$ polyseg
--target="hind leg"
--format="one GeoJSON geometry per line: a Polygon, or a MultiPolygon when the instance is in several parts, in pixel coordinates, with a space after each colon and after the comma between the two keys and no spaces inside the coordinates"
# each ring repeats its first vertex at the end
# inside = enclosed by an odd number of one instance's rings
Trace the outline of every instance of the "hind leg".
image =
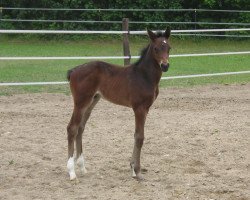
{"type": "Polygon", "coordinates": [[[87,173],[87,171],[84,164],[84,157],[82,151],[82,135],[84,131],[86,123],[90,116],[93,109],[100,99],[102,97],[98,94],[96,94],[93,98],[93,100],[89,107],[86,110],[82,118],[82,120],[80,126],[78,130],[78,133],[76,137],[76,145],[77,155],[76,153],[77,165],[79,166],[82,173],[87,173]]]}
{"type": "Polygon", "coordinates": [[[84,102],[80,103],[82,104],[76,103],[75,102],[74,109],[71,119],[67,128],[68,138],[68,157],[67,168],[70,176],[70,180],[74,180],[76,177],[74,166],[74,143],[78,134],[79,127],[80,127],[83,116],[86,111],[88,106],[90,103],[92,99],[93,98],[86,98],[85,97],[84,102]]]}

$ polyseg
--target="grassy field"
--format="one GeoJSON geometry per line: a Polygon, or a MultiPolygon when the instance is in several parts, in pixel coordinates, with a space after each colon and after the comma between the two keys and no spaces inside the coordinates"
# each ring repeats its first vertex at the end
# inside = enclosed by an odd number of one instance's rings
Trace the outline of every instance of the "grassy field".
{"type": "MultiPolygon", "coordinates": [[[[122,40],[118,38],[108,39],[93,38],[80,41],[47,41],[35,39],[21,39],[2,37],[0,40],[0,57],[9,56],[122,56],[122,40]]],[[[22,61],[0,61],[0,82],[20,82],[61,81],[65,81],[66,73],[68,69],[88,61],[84,60],[38,60],[34,61],[28,60],[22,61]]],[[[250,55],[236,55],[218,56],[170,58],[171,67],[168,73],[166,73],[162,76],[169,76],[208,73],[225,72],[250,70],[250,55]]],[[[225,40],[211,39],[182,39],[172,38],[171,42],[172,50],[171,54],[195,53],[216,52],[243,51],[249,51],[250,44],[250,40],[239,40],[229,39],[225,40]]],[[[222,84],[243,83],[250,82],[250,74],[243,75],[235,75],[215,77],[170,80],[162,81],[161,86],[165,87],[169,86],[173,87],[199,85],[206,84],[222,84]]],[[[12,86],[6,87],[0,86],[0,95],[29,92],[69,92],[67,85],[56,85],[52,86],[12,86]]],[[[148,41],[146,37],[131,38],[130,45],[132,55],[138,55],[141,49],[147,45],[148,41]]],[[[122,65],[124,60],[105,60],[109,62],[122,65]]]]}

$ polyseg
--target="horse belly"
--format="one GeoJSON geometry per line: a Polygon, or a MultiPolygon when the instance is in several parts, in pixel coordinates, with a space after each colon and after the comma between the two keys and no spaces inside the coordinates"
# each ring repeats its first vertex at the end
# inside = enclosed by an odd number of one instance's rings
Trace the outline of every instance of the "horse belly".
{"type": "Polygon", "coordinates": [[[115,104],[124,106],[131,107],[130,103],[128,99],[129,98],[124,97],[120,97],[122,96],[120,95],[116,93],[117,94],[112,94],[105,92],[104,93],[99,91],[98,91],[104,99],[111,102],[115,104]]]}
{"type": "Polygon", "coordinates": [[[111,84],[107,85],[102,85],[99,90],[98,92],[100,93],[103,98],[115,104],[124,106],[131,107],[131,104],[129,98],[129,93],[127,88],[120,84],[111,84]]]}

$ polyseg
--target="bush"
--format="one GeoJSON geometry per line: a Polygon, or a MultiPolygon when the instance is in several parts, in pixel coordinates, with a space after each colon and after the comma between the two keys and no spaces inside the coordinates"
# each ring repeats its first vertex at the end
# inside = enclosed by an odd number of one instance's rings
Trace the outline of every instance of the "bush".
{"type": "MultiPolygon", "coordinates": [[[[153,21],[168,22],[173,21],[180,22],[194,22],[196,17],[198,21],[209,22],[242,22],[249,23],[250,19],[250,13],[212,12],[182,12],[178,11],[173,12],[169,11],[162,12],[114,11],[64,11],[60,10],[54,11],[30,10],[6,10],[4,9],[2,13],[2,18],[7,19],[18,19],[57,20],[61,20],[96,21],[122,21],[122,18],[127,17],[131,21],[143,21],[148,22],[153,21]]],[[[226,0],[222,1],[208,0],[201,1],[195,0],[185,0],[181,1],[177,0],[171,0],[167,1],[163,0],[136,0],[138,1],[128,0],[124,1],[120,0],[113,1],[113,0],[102,1],[92,0],[66,0],[62,1],[50,0],[33,1],[19,0],[5,0],[0,6],[5,7],[30,8],[71,8],[78,9],[82,8],[93,9],[106,9],[110,8],[125,9],[150,9],[154,8],[161,9],[186,9],[190,8],[209,9],[239,9],[244,8],[245,10],[250,9],[250,5],[248,0],[226,0]]],[[[66,30],[121,30],[121,23],[85,23],[37,22],[0,22],[0,29],[37,29],[66,30]]],[[[225,25],[223,26],[207,25],[173,24],[171,25],[172,29],[183,29],[206,28],[229,28],[234,26],[225,25]]],[[[145,26],[152,29],[164,29],[168,25],[164,23],[156,24],[134,24],[130,23],[130,30],[145,30],[145,26]]]]}

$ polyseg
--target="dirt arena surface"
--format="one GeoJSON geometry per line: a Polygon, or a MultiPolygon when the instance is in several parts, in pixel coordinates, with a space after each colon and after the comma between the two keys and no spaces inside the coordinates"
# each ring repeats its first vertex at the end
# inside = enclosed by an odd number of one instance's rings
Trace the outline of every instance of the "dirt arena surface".
{"type": "Polygon", "coordinates": [[[8,96],[0,96],[0,199],[16,199],[20,200],[39,199],[106,199],[129,200],[165,199],[239,200],[245,200],[250,199],[250,84],[245,85],[209,86],[177,89],[169,88],[160,90],[160,94],[151,109],[146,122],[145,133],[146,137],[142,151],[142,168],[144,168],[144,182],[138,182],[132,178],[129,163],[133,145],[134,120],[133,113],[131,109],[115,105],[102,100],[98,104],[94,110],[85,130],[83,144],[88,173],[82,176],[77,169],[78,181],[70,181],[66,170],[67,156],[67,145],[66,128],[72,112],[72,97],[61,94],[31,94],[8,96]]]}

